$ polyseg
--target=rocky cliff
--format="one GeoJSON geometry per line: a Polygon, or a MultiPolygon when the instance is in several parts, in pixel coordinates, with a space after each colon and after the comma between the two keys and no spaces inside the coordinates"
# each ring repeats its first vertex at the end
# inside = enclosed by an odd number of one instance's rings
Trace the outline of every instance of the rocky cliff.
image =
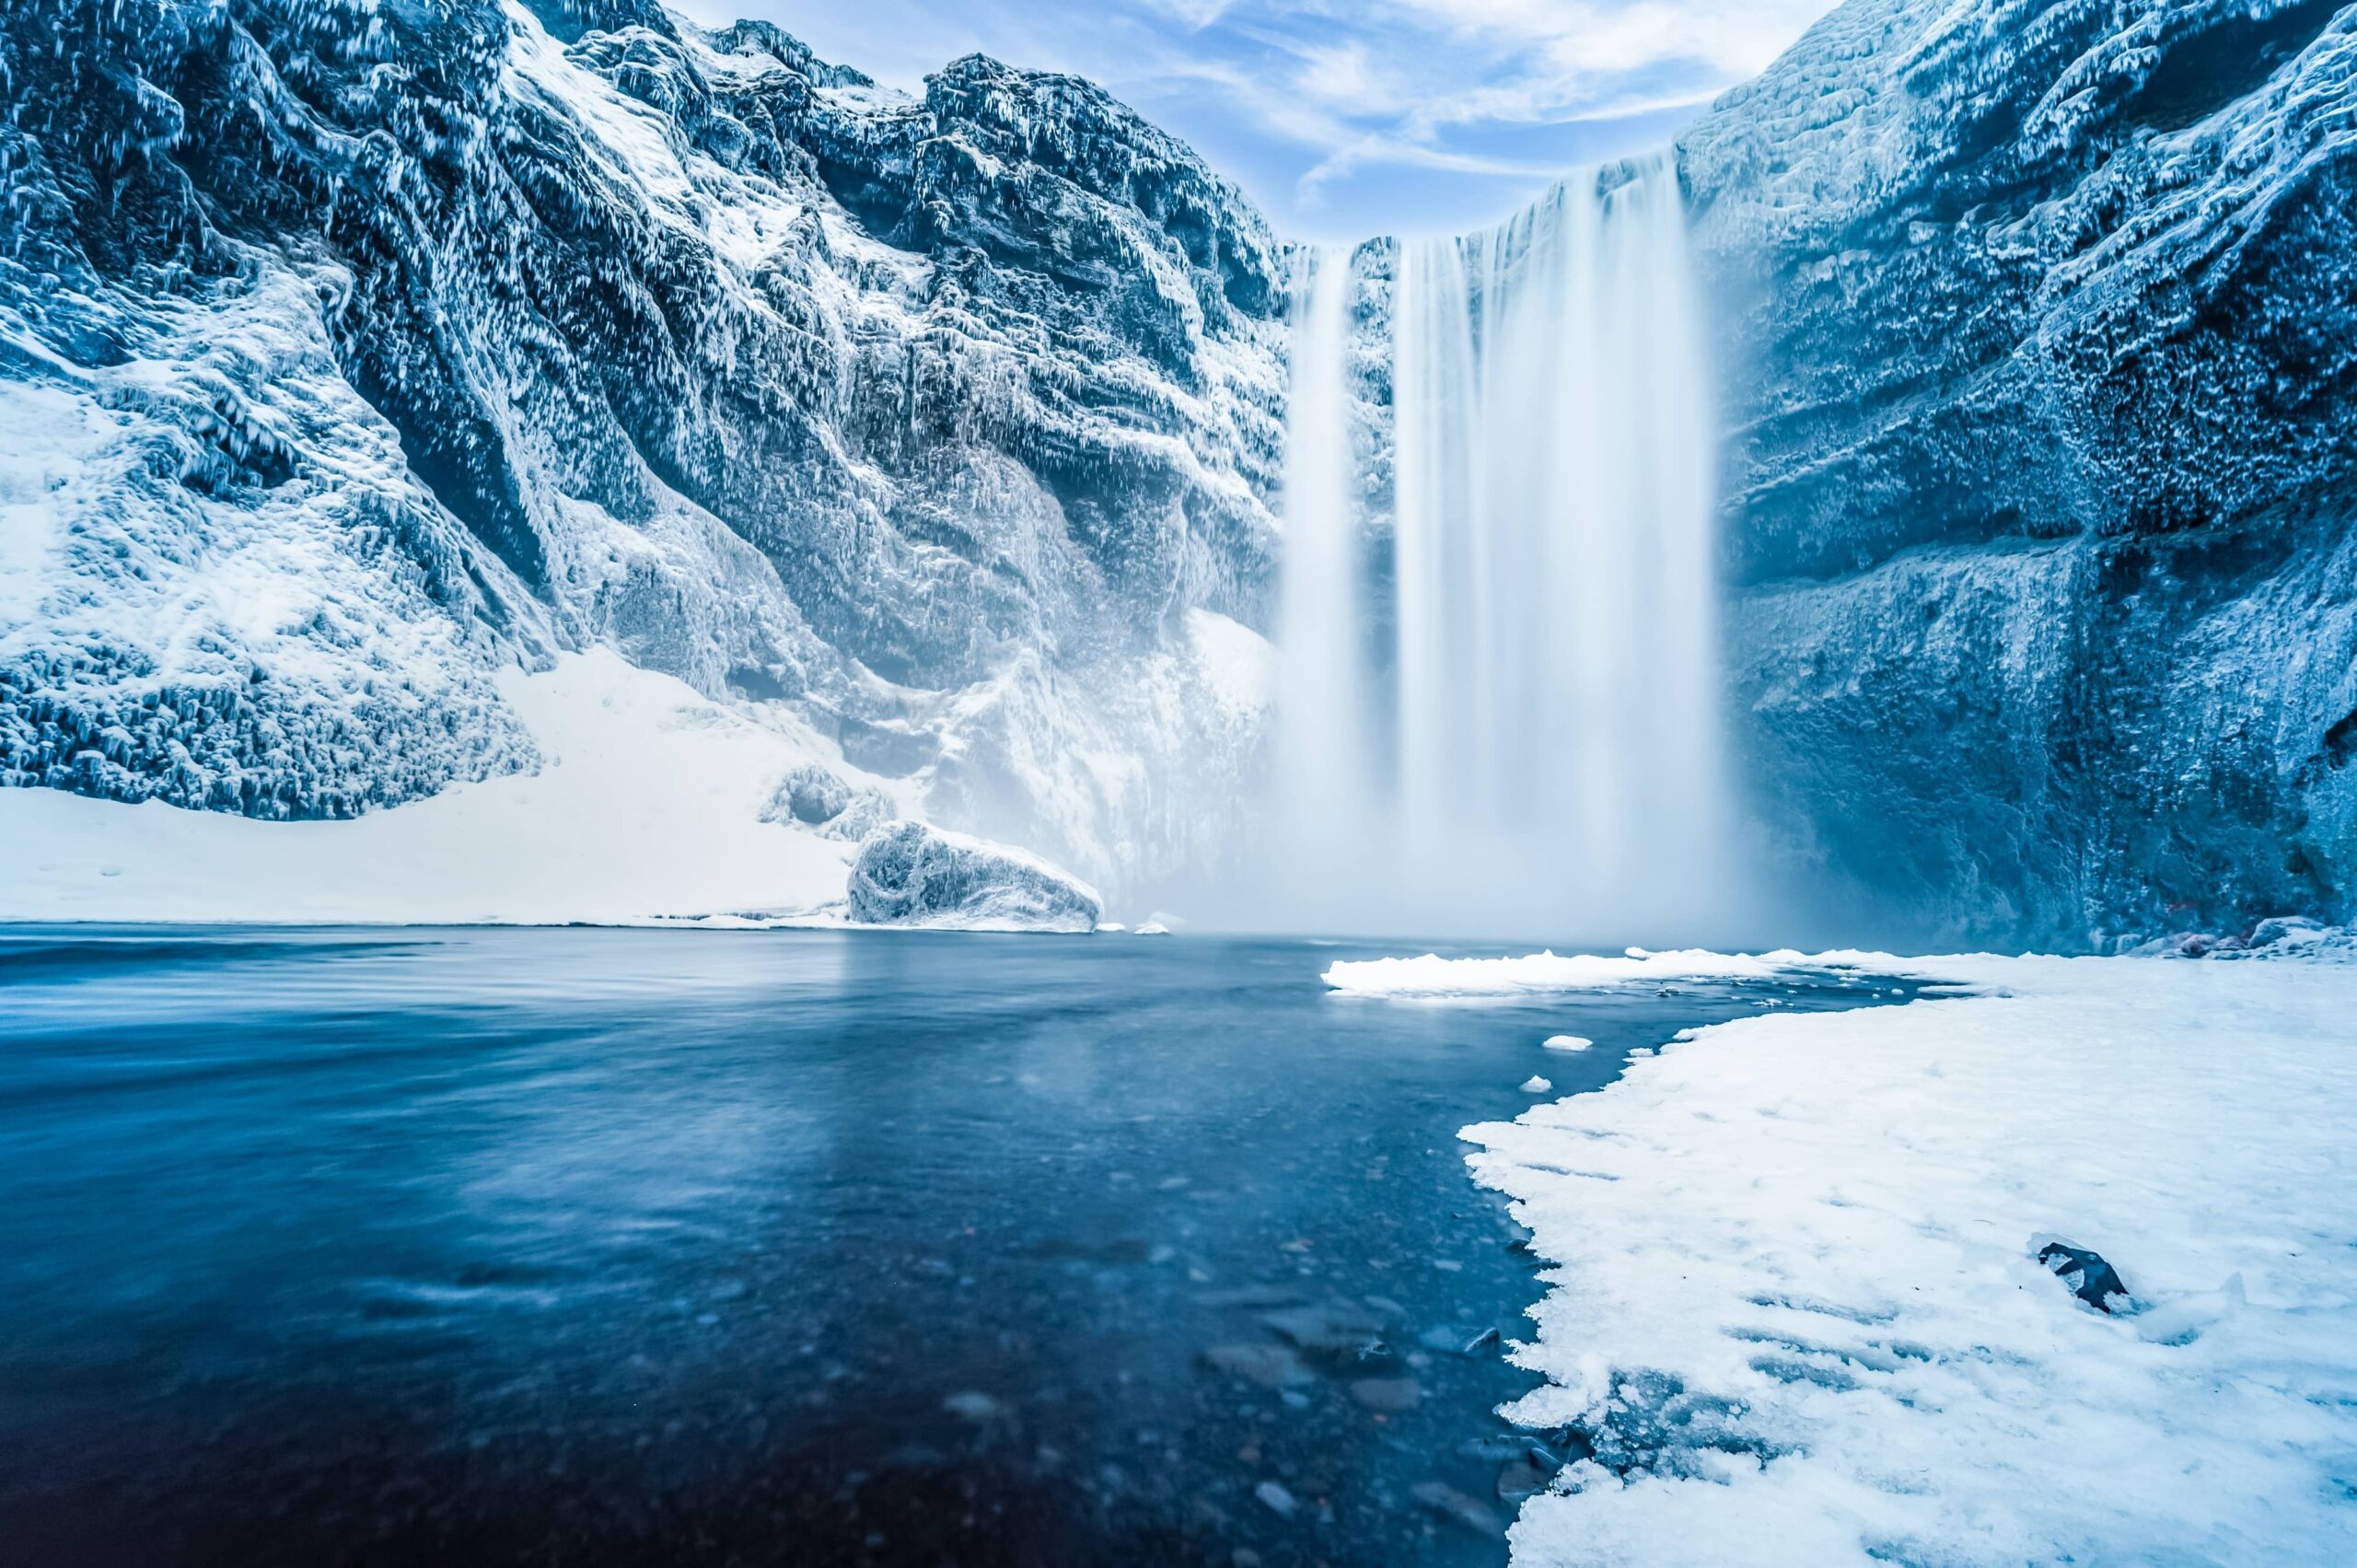
{"type": "Polygon", "coordinates": [[[2348,915],[2357,896],[2357,8],[2294,0],[1851,1],[1755,83],[1728,95],[1682,142],[1683,168],[1716,313],[1732,441],[1726,499],[1737,717],[1770,816],[1935,938],[2072,943],[2187,927],[2229,929],[2277,910],[2348,915]]]}
{"type": "Polygon", "coordinates": [[[922,100],[881,89],[763,23],[702,34],[644,0],[420,3],[373,0],[26,0],[0,18],[0,193],[9,218],[0,251],[0,778],[268,817],[343,816],[536,761],[488,673],[601,642],[713,694],[818,724],[855,767],[912,780],[945,820],[1028,843],[1109,881],[1142,878],[1211,852],[1252,730],[1201,654],[1203,627],[1260,619],[1273,533],[1264,499],[1280,439],[1282,304],[1276,249],[1258,215],[1188,151],[1085,83],[967,58],[933,76],[922,100]]]}
{"type": "MultiPolygon", "coordinates": [[[[599,644],[756,714],[786,714],[946,824],[1027,844],[1120,894],[1230,854],[1257,738],[1282,419],[1284,292],[1280,250],[1245,200],[1182,147],[1083,82],[964,59],[904,98],[758,22],[702,33],[645,1],[21,0],[0,23],[0,780],[265,817],[345,816],[538,761],[491,676],[599,644]]],[[[1731,432],[1724,500],[1736,733],[1768,830],[1921,939],[2083,943],[2293,911],[2349,919],[2357,880],[2357,9],[2300,0],[1852,0],[1696,125],[1679,147],[1731,432]]],[[[1382,527],[1387,358],[1362,354],[1370,509],[1382,527]]],[[[1362,257],[1364,347],[1379,337],[1391,251],[1362,257]]]]}

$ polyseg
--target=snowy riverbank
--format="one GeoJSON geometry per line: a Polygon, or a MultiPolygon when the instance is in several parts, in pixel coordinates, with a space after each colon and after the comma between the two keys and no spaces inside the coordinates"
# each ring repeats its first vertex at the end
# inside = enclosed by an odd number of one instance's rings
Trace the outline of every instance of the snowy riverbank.
{"type": "MultiPolygon", "coordinates": [[[[1512,1539],[1524,1564],[2357,1561],[2357,972],[2349,964],[1968,958],[1909,960],[1837,955],[1865,967],[1970,983],[1980,994],[1841,1014],[1763,1016],[1707,1029],[1634,1060],[1613,1086],[1465,1131],[1479,1179],[1510,1194],[1550,1268],[1536,1340],[1515,1356],[1551,1382],[1510,1412],[1534,1427],[1573,1429],[1594,1453],[1524,1508],[1512,1539]],[[2060,1236],[2111,1260],[2135,1299],[2117,1317],[2085,1307],[2032,1259],[2034,1239],[2060,1236]]],[[[1338,965],[1337,988],[1440,993],[1448,977],[1421,959],[1415,971],[1338,965]]],[[[1462,968],[1457,991],[1529,990],[1527,966],[1462,968]]],[[[1607,970],[1565,987],[1641,978],[1607,970]]],[[[1676,964],[1634,965],[1650,982],[1676,964]]]]}
{"type": "Polygon", "coordinates": [[[0,841],[19,846],[0,883],[0,919],[145,922],[629,923],[679,916],[811,913],[844,899],[846,871],[857,844],[761,819],[764,806],[790,769],[816,761],[869,785],[818,735],[764,726],[670,677],[634,668],[603,649],[563,656],[545,673],[503,672],[499,692],[525,724],[544,761],[538,771],[455,785],[430,798],[345,820],[269,822],[152,803],[133,806],[34,788],[0,789],[0,841]]]}

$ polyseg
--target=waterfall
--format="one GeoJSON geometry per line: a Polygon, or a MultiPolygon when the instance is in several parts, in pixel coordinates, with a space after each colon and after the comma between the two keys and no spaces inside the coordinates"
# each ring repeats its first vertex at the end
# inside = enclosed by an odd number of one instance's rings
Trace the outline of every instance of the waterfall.
{"type": "Polygon", "coordinates": [[[1376,475],[1354,467],[1350,258],[1321,256],[1298,296],[1285,475],[1277,826],[1290,917],[1336,927],[1497,931],[1530,920],[1599,938],[1692,932],[1727,895],[1713,572],[1713,423],[1676,170],[1667,156],[1568,181],[1499,227],[1462,238],[1401,241],[1391,251],[1388,572],[1376,475]]]}
{"type": "Polygon", "coordinates": [[[1313,883],[1383,828],[1371,773],[1369,680],[1360,601],[1364,573],[1348,366],[1354,279],[1350,253],[1331,250],[1308,258],[1294,290],[1296,301],[1283,477],[1286,551],[1279,616],[1280,669],[1277,774],[1280,864],[1288,880],[1313,883]]]}

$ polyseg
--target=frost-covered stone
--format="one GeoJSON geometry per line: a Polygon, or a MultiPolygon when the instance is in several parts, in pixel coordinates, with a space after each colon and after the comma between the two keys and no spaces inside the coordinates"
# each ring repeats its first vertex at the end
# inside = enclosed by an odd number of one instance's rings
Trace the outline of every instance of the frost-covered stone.
{"type": "Polygon", "coordinates": [[[856,787],[822,764],[811,763],[795,767],[782,780],[761,813],[763,821],[803,826],[826,836],[857,842],[893,820],[898,813],[890,795],[874,786],[856,787]]]}
{"type": "Polygon", "coordinates": [[[1102,901],[1092,889],[1036,858],[1010,849],[905,821],[877,832],[865,842],[852,867],[848,884],[848,912],[853,920],[875,924],[1084,933],[1093,931],[1102,914],[1102,901]]]}
{"type": "Polygon", "coordinates": [[[1726,492],[1736,711],[1770,817],[1891,905],[1956,937],[2078,943],[2123,930],[2231,929],[2286,909],[2346,919],[2357,885],[2357,14],[2333,0],[1850,1],[1755,82],[1726,95],[1681,145],[1699,252],[1724,335],[1716,348],[1734,437],[1726,492]]]}

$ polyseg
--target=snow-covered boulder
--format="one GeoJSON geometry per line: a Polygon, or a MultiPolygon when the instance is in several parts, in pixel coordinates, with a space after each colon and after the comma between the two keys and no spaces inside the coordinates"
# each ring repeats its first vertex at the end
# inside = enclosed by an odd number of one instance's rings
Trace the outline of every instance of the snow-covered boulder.
{"type": "Polygon", "coordinates": [[[780,783],[761,813],[761,821],[803,827],[830,838],[857,842],[893,820],[898,813],[891,796],[878,787],[856,787],[822,764],[806,763],[792,770],[780,783]]]}
{"type": "Polygon", "coordinates": [[[1044,862],[1021,852],[914,822],[900,822],[870,836],[851,868],[847,889],[850,918],[865,923],[946,928],[1088,933],[1097,928],[1103,904],[1096,890],[1044,862]]]}

